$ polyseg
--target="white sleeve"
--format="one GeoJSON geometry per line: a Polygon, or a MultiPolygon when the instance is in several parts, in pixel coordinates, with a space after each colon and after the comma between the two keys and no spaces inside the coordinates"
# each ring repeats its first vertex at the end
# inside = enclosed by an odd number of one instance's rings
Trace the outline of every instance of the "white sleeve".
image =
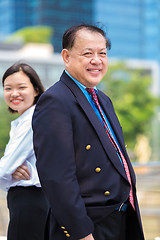
{"type": "Polygon", "coordinates": [[[21,123],[20,123],[16,129],[16,133],[10,138],[9,142],[6,147],[4,154],[0,161],[0,188],[4,190],[6,190],[7,186],[10,185],[11,181],[13,181],[12,177],[12,173],[22,164],[23,164],[33,151],[33,134],[30,121],[25,121],[21,123]]]}

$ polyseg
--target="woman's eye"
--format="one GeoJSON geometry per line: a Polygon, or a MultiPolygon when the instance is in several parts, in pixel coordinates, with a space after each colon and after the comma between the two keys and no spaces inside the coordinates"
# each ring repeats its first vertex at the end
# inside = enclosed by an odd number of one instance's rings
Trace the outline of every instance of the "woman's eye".
{"type": "Polygon", "coordinates": [[[8,87],[3,89],[6,91],[10,91],[12,89],[8,87]]]}
{"type": "Polygon", "coordinates": [[[23,87],[23,86],[18,89],[25,89],[27,87],[23,87]]]}

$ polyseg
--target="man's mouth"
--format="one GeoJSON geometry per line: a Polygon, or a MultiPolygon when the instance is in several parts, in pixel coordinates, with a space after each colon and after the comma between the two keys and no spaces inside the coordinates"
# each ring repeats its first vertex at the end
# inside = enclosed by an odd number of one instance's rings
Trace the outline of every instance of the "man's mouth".
{"type": "Polygon", "coordinates": [[[102,71],[99,69],[88,69],[88,71],[97,72],[102,71]]]}

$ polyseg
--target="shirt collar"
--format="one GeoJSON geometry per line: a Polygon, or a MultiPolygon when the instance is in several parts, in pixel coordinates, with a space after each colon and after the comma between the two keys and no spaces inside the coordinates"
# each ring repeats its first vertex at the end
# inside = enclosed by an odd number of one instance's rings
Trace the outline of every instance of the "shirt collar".
{"type": "MultiPolygon", "coordinates": [[[[84,93],[85,90],[86,92],[86,86],[81,83],[70,75],[66,69],[65,70],[66,74],[75,82],[82,91],[84,93]]],[[[98,91],[96,87],[93,87],[95,90],[97,94],[97,90],[98,91]]]]}

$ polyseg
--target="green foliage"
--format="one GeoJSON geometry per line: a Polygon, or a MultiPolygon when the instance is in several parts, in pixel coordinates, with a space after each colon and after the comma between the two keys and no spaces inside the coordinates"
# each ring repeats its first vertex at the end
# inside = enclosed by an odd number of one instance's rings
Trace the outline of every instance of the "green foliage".
{"type": "Polygon", "coordinates": [[[108,73],[106,75],[100,86],[103,90],[111,99],[121,124],[123,128],[123,130],[125,141],[130,149],[133,149],[135,145],[137,136],[141,134],[149,135],[151,131],[151,120],[155,114],[155,109],[159,102],[159,100],[152,94],[150,89],[151,85],[151,76],[147,70],[137,70],[129,69],[122,63],[120,63],[109,67],[108,73]]]}
{"type": "Polygon", "coordinates": [[[12,120],[13,120],[18,117],[18,114],[13,114],[9,113],[8,108],[2,99],[0,99],[0,134],[1,132],[0,137],[0,157],[4,156],[3,155],[4,150],[7,143],[9,139],[10,124],[12,120]]]}
{"type": "Polygon", "coordinates": [[[21,41],[24,43],[49,43],[51,42],[51,38],[53,33],[53,28],[52,28],[48,26],[28,26],[30,27],[25,27],[17,31],[9,37],[6,41],[8,43],[10,43],[15,42],[20,40],[21,41]]]}

